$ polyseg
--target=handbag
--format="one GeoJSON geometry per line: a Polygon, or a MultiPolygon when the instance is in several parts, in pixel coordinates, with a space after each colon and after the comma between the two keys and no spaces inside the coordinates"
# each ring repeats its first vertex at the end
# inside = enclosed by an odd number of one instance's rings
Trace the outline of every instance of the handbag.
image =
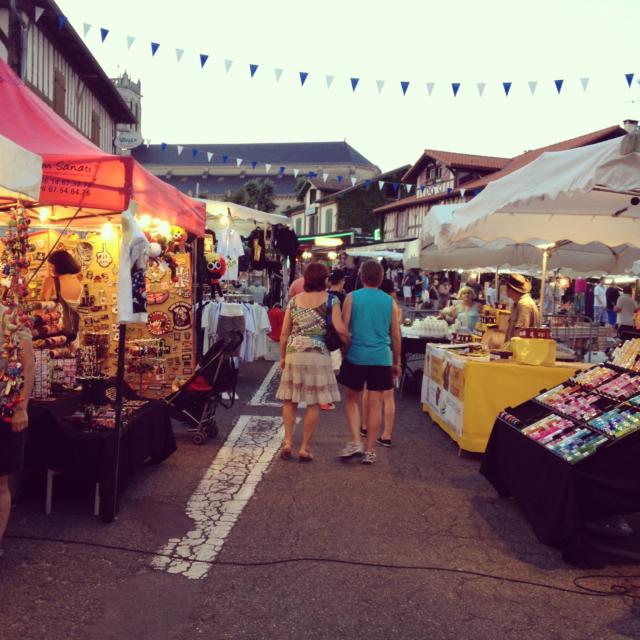
{"type": "Polygon", "coordinates": [[[79,314],[73,309],[71,307],[61,295],[60,290],[60,283],[59,278],[54,277],[56,300],[61,314],[62,334],[67,336],[69,342],[72,342],[77,336],[79,328],[79,314]]]}
{"type": "Polygon", "coordinates": [[[342,341],[332,322],[332,301],[334,297],[330,292],[329,294],[327,304],[327,315],[325,320],[326,324],[325,335],[325,342],[326,346],[329,351],[336,351],[342,347],[342,341]]]}

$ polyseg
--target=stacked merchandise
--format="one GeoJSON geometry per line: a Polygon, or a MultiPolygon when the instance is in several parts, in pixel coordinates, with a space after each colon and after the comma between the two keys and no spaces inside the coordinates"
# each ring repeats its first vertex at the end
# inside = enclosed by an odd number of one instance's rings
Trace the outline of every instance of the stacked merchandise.
{"type": "Polygon", "coordinates": [[[626,436],[640,430],[640,340],[633,340],[624,344],[615,351],[611,361],[581,372],[568,381],[540,394],[535,398],[515,408],[502,412],[499,418],[565,461],[574,464],[597,453],[603,449],[614,445],[626,436]]]}

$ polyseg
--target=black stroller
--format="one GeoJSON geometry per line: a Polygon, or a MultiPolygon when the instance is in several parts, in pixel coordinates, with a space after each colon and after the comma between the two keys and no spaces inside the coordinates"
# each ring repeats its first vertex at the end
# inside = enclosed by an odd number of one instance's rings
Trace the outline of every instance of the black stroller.
{"type": "Polygon", "coordinates": [[[238,375],[238,371],[232,356],[242,342],[243,336],[242,332],[234,332],[225,339],[218,340],[205,354],[199,367],[190,379],[177,391],[164,399],[177,419],[188,424],[188,432],[193,432],[192,440],[194,444],[201,445],[209,438],[215,437],[218,432],[216,420],[216,412],[218,404],[228,409],[233,406],[238,375]]]}

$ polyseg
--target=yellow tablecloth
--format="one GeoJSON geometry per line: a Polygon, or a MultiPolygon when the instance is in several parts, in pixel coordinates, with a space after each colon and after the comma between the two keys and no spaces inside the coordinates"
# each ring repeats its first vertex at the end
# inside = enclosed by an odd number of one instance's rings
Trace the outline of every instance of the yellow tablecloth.
{"type": "MultiPolygon", "coordinates": [[[[534,366],[518,364],[508,360],[484,362],[469,361],[465,359],[463,390],[463,414],[462,435],[458,434],[429,408],[428,404],[423,404],[423,410],[429,414],[433,422],[442,428],[459,445],[460,449],[471,452],[484,452],[494,423],[499,413],[510,406],[515,406],[538,395],[541,390],[550,388],[570,378],[575,371],[590,366],[579,363],[566,363],[556,362],[555,366],[534,366]]],[[[424,372],[428,376],[428,369],[425,365],[424,372]]]]}

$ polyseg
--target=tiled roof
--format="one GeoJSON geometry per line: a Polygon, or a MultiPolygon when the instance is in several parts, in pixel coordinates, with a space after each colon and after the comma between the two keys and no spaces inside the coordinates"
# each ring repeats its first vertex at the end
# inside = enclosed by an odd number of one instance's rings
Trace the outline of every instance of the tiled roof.
{"type": "Polygon", "coordinates": [[[496,157],[452,152],[430,149],[425,149],[422,155],[418,160],[407,172],[403,177],[403,182],[410,182],[416,178],[430,159],[435,159],[450,167],[464,168],[495,171],[501,169],[509,162],[509,158],[496,157]]]}
{"type": "Polygon", "coordinates": [[[345,142],[302,142],[296,143],[198,144],[180,144],[184,149],[178,156],[177,144],[168,144],[164,151],[161,144],[138,147],[132,151],[133,156],[143,165],[212,165],[235,166],[235,158],[242,158],[245,165],[249,165],[254,161],[262,165],[268,163],[273,165],[273,171],[277,171],[280,165],[286,166],[288,170],[298,164],[306,166],[311,165],[319,166],[340,164],[376,168],[374,164],[345,142]],[[209,164],[207,153],[213,153],[214,157],[209,164]],[[228,156],[227,164],[223,162],[223,156],[228,156]]]}
{"type": "Polygon", "coordinates": [[[513,172],[531,162],[545,152],[552,151],[561,151],[568,150],[601,142],[620,136],[625,135],[626,131],[621,127],[616,125],[577,137],[528,151],[520,155],[515,157],[501,170],[464,185],[464,188],[471,189],[484,187],[490,182],[498,179],[513,172]]]}
{"type": "MultiPolygon", "coordinates": [[[[528,151],[508,161],[502,169],[460,186],[466,193],[474,189],[484,188],[488,183],[503,177],[533,161],[543,153],[549,151],[563,151],[593,144],[624,135],[626,131],[621,127],[616,125],[577,137],[528,151]]],[[[454,197],[461,197],[460,189],[454,189],[450,194],[444,193],[429,195],[421,197],[409,196],[378,208],[373,212],[379,214],[391,211],[402,210],[412,206],[445,200],[454,197]]]]}
{"type": "Polygon", "coordinates": [[[218,196],[222,196],[228,191],[237,191],[251,179],[269,179],[274,185],[274,190],[277,197],[295,196],[295,190],[296,180],[291,176],[284,175],[280,178],[273,176],[258,176],[248,175],[245,179],[238,176],[210,176],[206,178],[199,176],[173,176],[169,178],[165,176],[157,176],[184,193],[195,196],[197,183],[199,186],[198,193],[218,196]]]}

